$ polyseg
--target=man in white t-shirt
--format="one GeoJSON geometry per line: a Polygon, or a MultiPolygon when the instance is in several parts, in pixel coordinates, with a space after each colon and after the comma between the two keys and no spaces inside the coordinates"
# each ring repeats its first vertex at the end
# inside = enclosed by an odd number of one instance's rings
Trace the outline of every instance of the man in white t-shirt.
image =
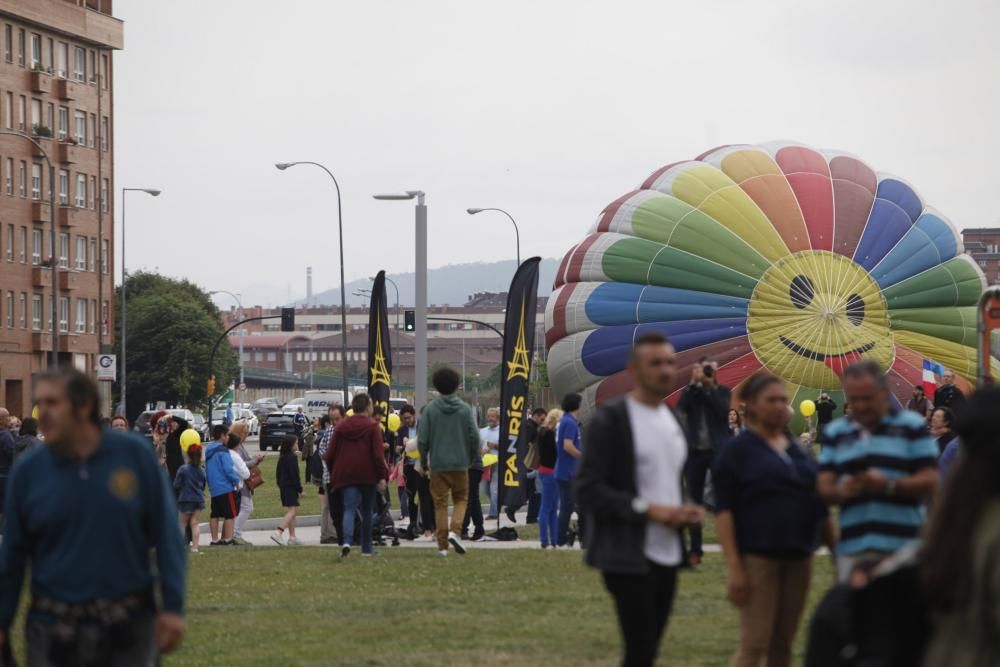
{"type": "Polygon", "coordinates": [[[676,354],[664,335],[652,331],[636,338],[628,365],[635,387],[625,398],[602,406],[591,418],[585,437],[586,442],[576,475],[576,500],[586,517],[588,532],[586,562],[602,571],[606,587],[614,599],[625,650],[624,665],[645,666],[654,664],[675,593],[678,568],[686,561],[683,530],[701,523],[705,513],[702,507],[684,503],[681,481],[687,454],[686,438],[671,410],[663,402],[673,386],[676,354]]]}
{"type": "MultiPolygon", "coordinates": [[[[481,451],[482,456],[492,455],[499,456],[499,441],[500,437],[499,420],[499,408],[493,406],[486,411],[487,426],[480,429],[481,451]]],[[[495,520],[499,514],[498,499],[498,463],[493,463],[490,467],[490,479],[481,481],[481,491],[490,499],[489,514],[485,520],[495,520]]]]}

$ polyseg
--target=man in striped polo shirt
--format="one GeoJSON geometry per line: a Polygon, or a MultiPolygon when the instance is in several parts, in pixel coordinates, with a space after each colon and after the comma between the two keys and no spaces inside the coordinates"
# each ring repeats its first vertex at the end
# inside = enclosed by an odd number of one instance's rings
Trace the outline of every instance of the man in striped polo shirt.
{"type": "Polygon", "coordinates": [[[917,540],[925,518],[924,503],[934,492],[938,482],[936,459],[938,450],[922,416],[894,407],[882,368],[875,361],[861,361],[844,368],[842,381],[850,414],[829,424],[824,432],[817,487],[819,495],[829,505],[839,505],[840,542],[837,551],[838,580],[845,581],[857,564],[869,561],[878,561],[917,540]]]}

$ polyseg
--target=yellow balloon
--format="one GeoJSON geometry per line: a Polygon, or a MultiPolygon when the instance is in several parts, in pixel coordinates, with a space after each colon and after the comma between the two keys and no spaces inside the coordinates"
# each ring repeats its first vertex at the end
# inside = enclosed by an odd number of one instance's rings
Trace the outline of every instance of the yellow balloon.
{"type": "Polygon", "coordinates": [[[32,418],[36,419],[36,421],[39,417],[39,412],[38,407],[36,404],[32,409],[31,414],[32,418]]]}
{"type": "Polygon", "coordinates": [[[407,451],[406,454],[409,458],[414,459],[419,459],[420,455],[419,450],[415,450],[411,451],[407,451]]]}
{"type": "Polygon", "coordinates": [[[354,412],[353,409],[348,409],[344,416],[348,416],[347,417],[353,416],[354,412]]]}
{"type": "Polygon", "coordinates": [[[394,413],[388,415],[387,420],[387,426],[389,431],[394,433],[397,432],[401,425],[401,421],[399,415],[394,413]]]}
{"type": "Polygon", "coordinates": [[[483,467],[490,467],[497,463],[499,458],[497,454],[491,453],[483,456],[483,467]]]}
{"type": "Polygon", "coordinates": [[[811,400],[806,399],[800,403],[800,411],[802,415],[806,417],[811,417],[815,413],[816,409],[815,403],[811,400]]]}
{"type": "Polygon", "coordinates": [[[190,428],[181,433],[180,439],[180,444],[182,451],[186,454],[189,447],[193,444],[201,444],[201,439],[199,433],[195,430],[190,428]]]}

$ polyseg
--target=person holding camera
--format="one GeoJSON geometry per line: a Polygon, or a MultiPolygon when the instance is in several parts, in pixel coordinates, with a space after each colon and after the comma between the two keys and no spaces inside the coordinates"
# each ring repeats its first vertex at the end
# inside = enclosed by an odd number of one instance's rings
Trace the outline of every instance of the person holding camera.
{"type": "MultiPolygon", "coordinates": [[[[683,416],[688,445],[688,452],[685,470],[685,479],[691,501],[698,505],[703,504],[706,476],[712,465],[716,450],[731,438],[728,423],[728,417],[731,401],[731,388],[719,384],[717,374],[719,364],[708,357],[703,357],[693,368],[690,383],[683,391],[676,410],[683,416]]],[[[691,526],[691,548],[687,558],[692,566],[700,565],[703,557],[701,526],[691,526]]]]}

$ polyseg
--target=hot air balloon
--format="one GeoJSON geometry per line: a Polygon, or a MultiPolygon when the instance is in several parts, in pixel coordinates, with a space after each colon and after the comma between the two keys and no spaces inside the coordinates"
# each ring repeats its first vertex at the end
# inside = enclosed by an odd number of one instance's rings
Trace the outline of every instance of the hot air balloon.
{"type": "Polygon", "coordinates": [[[714,149],[693,160],[670,164],[654,172],[637,188],[606,206],[587,236],[563,257],[545,313],[549,379],[558,396],[574,390],[584,395],[584,412],[629,390],[631,381],[625,369],[633,338],[652,329],[667,335],[677,351],[680,372],[668,401],[677,401],[695,363],[706,355],[719,362],[718,381],[735,388],[763,367],[787,381],[794,406],[825,391],[838,400],[841,370],[852,361],[869,358],[883,365],[896,402],[904,405],[921,379],[924,359],[957,371],[960,388],[968,392],[976,372],[976,303],[986,284],[983,273],[964,251],[957,229],[902,179],[875,171],[858,158],[839,151],[820,151],[795,143],[777,142],[758,145],[730,145],[714,149]]]}

